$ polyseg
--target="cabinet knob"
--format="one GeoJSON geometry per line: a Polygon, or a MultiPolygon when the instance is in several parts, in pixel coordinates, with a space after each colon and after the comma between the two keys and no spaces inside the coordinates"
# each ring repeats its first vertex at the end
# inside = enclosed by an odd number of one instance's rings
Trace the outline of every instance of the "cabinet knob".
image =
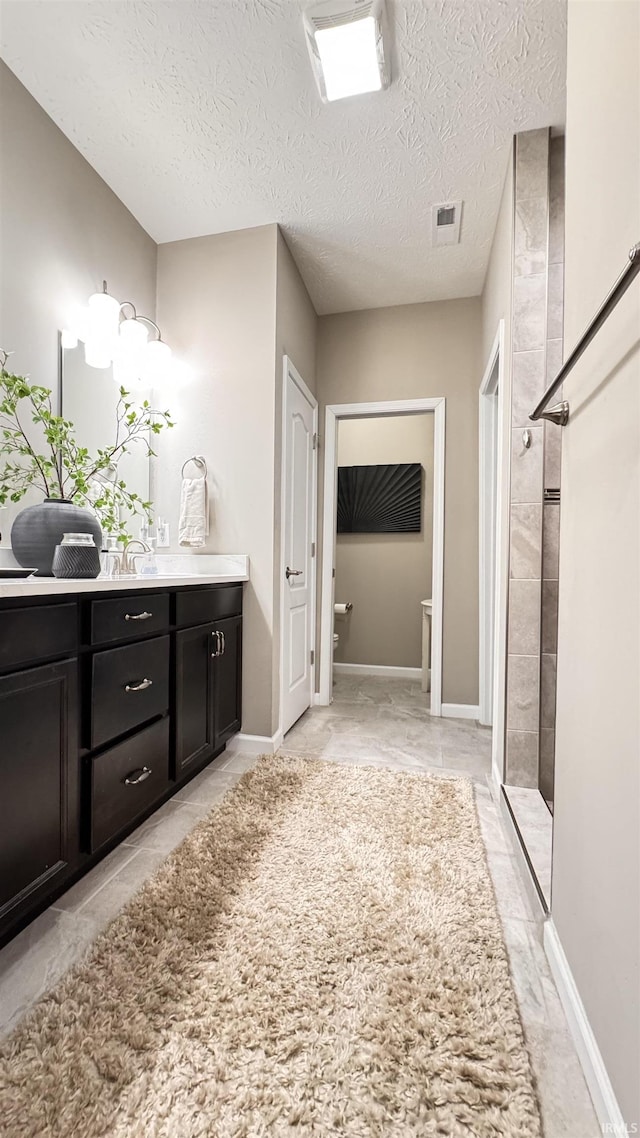
{"type": "Polygon", "coordinates": [[[124,689],[126,693],[143,691],[152,686],[153,682],[151,679],[145,678],[137,683],[127,683],[124,689]]]}
{"type": "Polygon", "coordinates": [[[146,780],[152,774],[152,769],[146,766],[134,770],[124,778],[124,784],[128,786],[134,786],[146,780]]]}

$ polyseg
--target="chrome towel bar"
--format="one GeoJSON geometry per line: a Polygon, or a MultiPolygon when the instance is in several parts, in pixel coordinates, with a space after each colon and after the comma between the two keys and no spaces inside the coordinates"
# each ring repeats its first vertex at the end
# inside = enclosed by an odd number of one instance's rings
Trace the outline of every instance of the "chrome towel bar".
{"type": "Polygon", "coordinates": [[[584,352],[628,288],[640,271],[640,242],[631,248],[628,257],[628,262],[596,314],[562,366],[558,374],[548,387],[540,401],[530,416],[530,420],[534,422],[544,418],[565,427],[569,417],[569,403],[564,400],[547,410],[547,406],[567,376],[584,352]]]}

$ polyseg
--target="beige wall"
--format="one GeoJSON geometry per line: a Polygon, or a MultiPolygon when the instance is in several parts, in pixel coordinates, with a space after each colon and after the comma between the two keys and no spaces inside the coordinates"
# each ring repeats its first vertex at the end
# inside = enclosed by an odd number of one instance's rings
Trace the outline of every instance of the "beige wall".
{"type": "MultiPolygon", "coordinates": [[[[10,367],[29,374],[33,380],[58,392],[58,333],[67,323],[75,305],[84,305],[105,278],[113,296],[131,299],[144,314],[155,315],[156,245],[130,213],[7,68],[0,61],[0,192],[2,204],[0,227],[0,345],[14,352],[10,367]]],[[[19,505],[0,512],[2,544],[8,546],[12,518],[29,501],[25,498],[19,505]]]]}
{"type": "Polygon", "coordinates": [[[422,599],[431,598],[433,506],[434,414],[341,420],[338,429],[338,466],[418,462],[422,467],[422,529],[420,533],[382,533],[338,534],[336,540],[336,564],[335,597],[338,602],[351,601],[355,607],[347,616],[336,616],[334,627],[340,638],[335,657],[335,662],[413,667],[421,667],[422,599]]]}
{"type": "Polygon", "coordinates": [[[194,379],[170,398],[176,428],[158,439],[158,459],[153,465],[153,496],[158,512],[170,520],[173,549],[177,549],[181,464],[196,452],[207,458],[212,499],[210,539],[202,552],[249,553],[251,579],[245,590],[243,694],[243,730],[251,734],[272,735],[272,654],[274,579],[274,491],[276,267],[277,229],[275,225],[161,245],[158,252],[158,316],[168,343],[194,368],[194,379]]]}
{"type": "Polygon", "coordinates": [[[280,229],[277,234],[276,292],[275,365],[275,427],[274,476],[275,480],[274,509],[274,596],[273,601],[274,621],[272,681],[273,685],[272,720],[272,734],[277,731],[279,724],[280,675],[280,610],[283,567],[281,563],[281,487],[282,453],[283,375],[283,359],[286,354],[311,392],[316,393],[316,355],[318,318],[301,276],[280,229]]]}
{"type": "MultiPolygon", "coordinates": [[[[500,319],[505,320],[505,331],[510,331],[512,303],[512,264],[514,213],[514,155],[511,149],[509,156],[502,193],[482,295],[482,362],[486,365],[494,342],[500,319]]],[[[506,351],[507,359],[510,353],[506,351]]]]}
{"type": "MultiPolygon", "coordinates": [[[[564,385],[572,416],[563,434],[560,562],[556,779],[552,915],[627,1125],[640,1123],[640,844],[640,282],[638,278],[564,385]]],[[[568,55],[566,153],[565,347],[571,349],[619,273],[631,245],[640,239],[640,4],[624,2],[570,2],[568,8],[568,55]]]]}
{"type": "Polygon", "coordinates": [[[158,512],[170,520],[173,549],[177,549],[181,463],[191,454],[202,453],[207,459],[212,493],[210,538],[203,552],[238,552],[250,554],[251,580],[245,591],[243,698],[243,732],[271,736],[278,728],[280,655],[280,481],[281,468],[283,355],[287,353],[312,391],[315,387],[316,315],[298,270],[277,226],[273,225],[161,245],[158,252],[158,316],[168,341],[193,368],[194,378],[170,402],[177,424],[171,434],[159,438],[158,461],[153,463],[152,493],[158,512]]]}
{"type": "Polygon", "coordinates": [[[468,299],[411,305],[325,316],[319,319],[318,346],[318,394],[322,412],[327,404],[445,396],[446,400],[445,551],[443,701],[476,705],[478,698],[478,391],[481,375],[481,298],[468,299]]]}

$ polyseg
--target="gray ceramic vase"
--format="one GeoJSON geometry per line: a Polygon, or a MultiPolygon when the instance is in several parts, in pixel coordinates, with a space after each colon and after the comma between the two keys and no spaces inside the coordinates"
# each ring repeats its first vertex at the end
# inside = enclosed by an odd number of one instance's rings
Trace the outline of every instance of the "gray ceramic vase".
{"type": "Polygon", "coordinates": [[[75,532],[92,533],[98,551],[102,545],[102,532],[97,518],[88,510],[62,499],[45,499],[42,503],[25,508],[16,517],[11,530],[11,544],[14,555],[20,566],[35,568],[39,576],[52,576],[52,564],[56,546],[62,542],[64,533],[75,532]]]}

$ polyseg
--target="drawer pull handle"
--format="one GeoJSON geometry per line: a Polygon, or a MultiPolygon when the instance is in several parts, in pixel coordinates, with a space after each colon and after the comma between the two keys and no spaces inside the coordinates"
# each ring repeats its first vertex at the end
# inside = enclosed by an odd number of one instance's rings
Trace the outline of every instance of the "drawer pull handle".
{"type": "Polygon", "coordinates": [[[124,784],[128,786],[134,786],[146,780],[152,774],[152,769],[146,766],[144,766],[135,770],[125,777],[124,784]]]}
{"type": "Polygon", "coordinates": [[[131,684],[127,683],[124,689],[126,693],[143,691],[152,686],[153,680],[145,678],[139,682],[131,684]]]}
{"type": "Polygon", "coordinates": [[[144,621],[148,619],[152,618],[153,614],[147,611],[142,612],[137,614],[131,614],[127,613],[124,617],[125,621],[144,621]]]}
{"type": "Polygon", "coordinates": [[[217,630],[211,633],[211,636],[216,638],[217,650],[212,652],[211,655],[213,658],[221,656],[225,651],[225,633],[217,630]]]}

